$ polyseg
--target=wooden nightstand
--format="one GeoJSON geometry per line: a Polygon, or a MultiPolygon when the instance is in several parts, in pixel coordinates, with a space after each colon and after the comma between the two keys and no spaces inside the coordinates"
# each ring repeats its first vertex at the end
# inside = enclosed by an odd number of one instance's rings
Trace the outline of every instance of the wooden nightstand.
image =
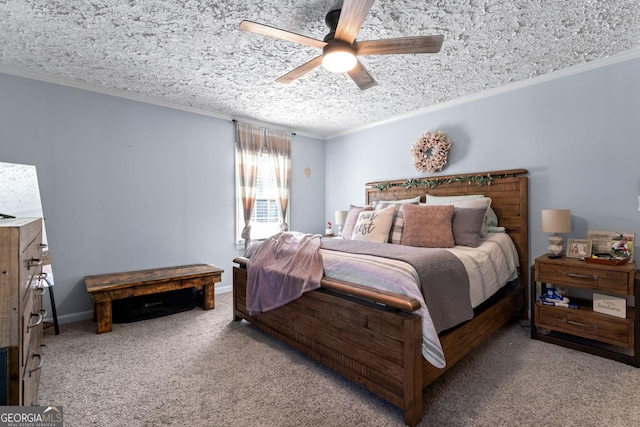
{"type": "Polygon", "coordinates": [[[535,259],[531,298],[531,337],[537,339],[623,362],[640,368],[640,316],[636,316],[634,308],[627,303],[627,318],[621,318],[593,311],[593,302],[591,298],[579,299],[569,294],[571,301],[579,304],[579,309],[542,305],[538,300],[539,295],[549,287],[581,288],[583,294],[589,294],[593,291],[604,294],[632,299],[640,310],[640,288],[636,276],[636,263],[632,262],[618,266],[589,263],[576,258],[550,258],[545,255],[535,259]]]}

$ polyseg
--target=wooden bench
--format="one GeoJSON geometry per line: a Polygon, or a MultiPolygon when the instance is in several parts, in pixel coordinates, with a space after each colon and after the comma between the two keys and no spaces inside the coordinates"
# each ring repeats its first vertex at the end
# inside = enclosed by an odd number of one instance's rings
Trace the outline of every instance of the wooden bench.
{"type": "Polygon", "coordinates": [[[86,288],[94,303],[94,318],[97,323],[97,334],[112,331],[112,301],[136,296],[153,294],[162,292],[188,288],[203,289],[203,309],[207,310],[215,308],[215,298],[214,289],[215,283],[221,281],[222,269],[206,264],[195,264],[182,266],[89,276],[84,278],[86,288]]]}

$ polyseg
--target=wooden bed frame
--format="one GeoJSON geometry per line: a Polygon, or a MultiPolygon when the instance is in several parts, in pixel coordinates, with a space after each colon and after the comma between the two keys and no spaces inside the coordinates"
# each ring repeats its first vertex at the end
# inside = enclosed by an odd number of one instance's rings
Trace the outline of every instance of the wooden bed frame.
{"type": "Polygon", "coordinates": [[[443,196],[447,195],[481,194],[492,199],[492,207],[499,219],[499,223],[513,239],[519,255],[520,277],[477,308],[473,319],[439,335],[448,365],[444,369],[436,368],[421,356],[422,331],[420,315],[413,313],[420,306],[418,301],[408,297],[344,282],[323,278],[320,289],[305,294],[300,298],[278,309],[250,316],[246,309],[247,258],[234,259],[233,285],[234,320],[246,319],[255,326],[403,409],[405,423],[411,426],[418,424],[423,416],[422,390],[519,313],[526,319],[529,260],[528,249],[528,178],[524,169],[510,170],[394,181],[367,183],[365,203],[370,204],[377,200],[400,200],[427,194],[443,196]]]}

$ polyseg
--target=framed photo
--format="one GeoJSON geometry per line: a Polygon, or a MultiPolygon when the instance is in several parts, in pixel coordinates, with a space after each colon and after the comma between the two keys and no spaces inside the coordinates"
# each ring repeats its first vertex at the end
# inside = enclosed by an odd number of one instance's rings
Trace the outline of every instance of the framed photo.
{"type": "Polygon", "coordinates": [[[592,245],[592,241],[589,239],[577,239],[572,238],[568,239],[567,250],[566,256],[574,258],[585,258],[591,256],[592,245]]]}
{"type": "Polygon", "coordinates": [[[628,235],[621,235],[611,240],[611,250],[610,252],[611,256],[618,258],[627,258],[631,259],[632,257],[634,241],[634,238],[628,235]]]}
{"type": "Polygon", "coordinates": [[[588,230],[587,236],[592,242],[592,250],[593,254],[612,256],[619,258],[625,258],[632,262],[634,258],[633,253],[635,241],[635,233],[614,231],[602,231],[588,230]]]}

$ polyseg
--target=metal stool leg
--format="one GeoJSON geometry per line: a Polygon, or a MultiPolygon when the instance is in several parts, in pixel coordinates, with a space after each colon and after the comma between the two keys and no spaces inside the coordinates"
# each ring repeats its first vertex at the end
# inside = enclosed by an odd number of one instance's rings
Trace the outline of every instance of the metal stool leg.
{"type": "Polygon", "coordinates": [[[49,293],[53,319],[54,325],[55,335],[59,335],[59,327],[56,308],[54,295],[53,288],[53,284],[45,277],[44,279],[47,283],[49,285],[48,288],[49,293]]]}

